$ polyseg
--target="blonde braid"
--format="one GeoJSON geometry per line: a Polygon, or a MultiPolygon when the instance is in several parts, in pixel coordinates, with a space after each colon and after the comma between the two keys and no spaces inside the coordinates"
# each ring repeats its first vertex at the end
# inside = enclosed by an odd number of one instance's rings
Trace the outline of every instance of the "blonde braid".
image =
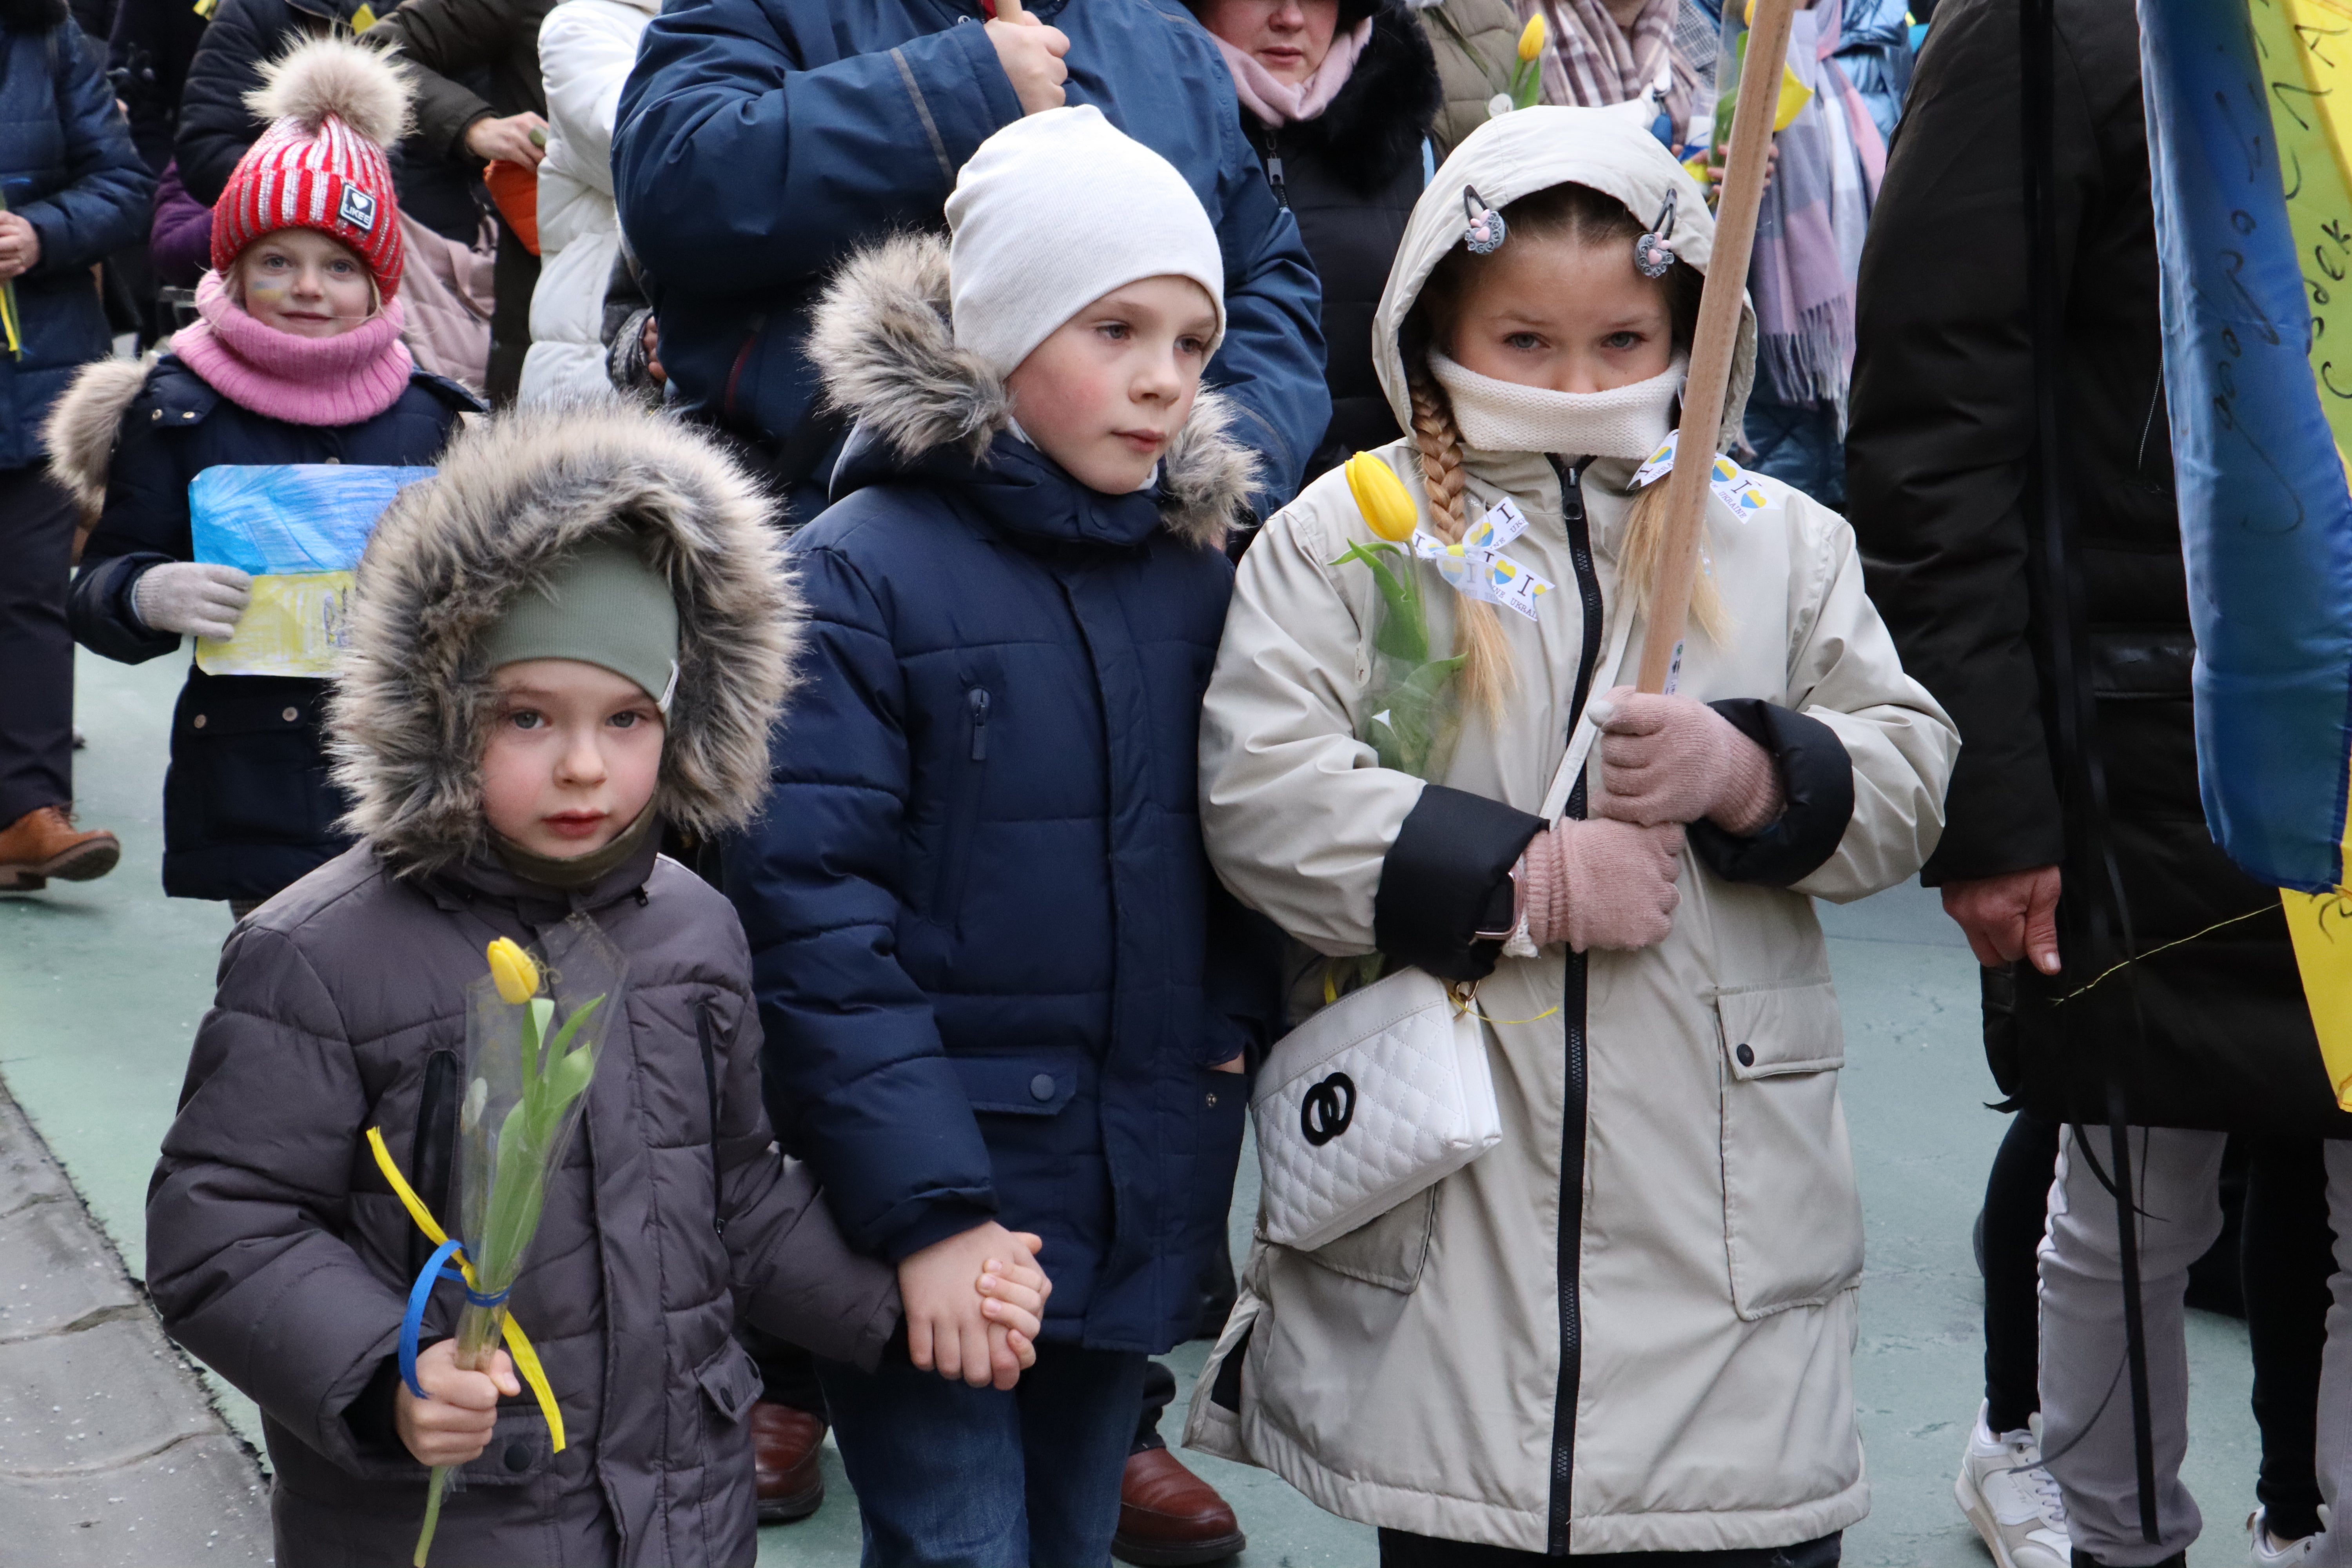
{"type": "MultiPolygon", "coordinates": [[[[1412,423],[1433,525],[1447,541],[1459,542],[1468,525],[1463,500],[1465,483],[1462,446],[1446,395],[1432,380],[1417,375],[1409,385],[1412,423]]],[[[1467,701],[1484,710],[1492,722],[1502,719],[1505,700],[1516,683],[1509,649],[1495,605],[1458,597],[1455,618],[1455,650],[1464,657],[1461,689],[1467,701]]]]}
{"type": "MultiPolygon", "coordinates": [[[[1633,501],[1619,553],[1620,581],[1631,597],[1633,611],[1646,614],[1665,563],[1667,482],[1661,478],[1641,491],[1633,501]]],[[[1731,621],[1711,569],[1702,535],[1701,574],[1695,580],[1688,613],[1691,621],[1718,645],[1726,642],[1731,621]]]]}

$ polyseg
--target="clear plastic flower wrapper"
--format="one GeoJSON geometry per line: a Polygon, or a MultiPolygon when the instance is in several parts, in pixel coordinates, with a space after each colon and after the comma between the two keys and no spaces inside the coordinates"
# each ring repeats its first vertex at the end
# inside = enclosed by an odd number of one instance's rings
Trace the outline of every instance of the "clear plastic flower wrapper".
{"type": "Polygon", "coordinates": [[[1331,564],[1360,563],[1371,573],[1381,596],[1371,668],[1360,712],[1359,738],[1375,749],[1381,765],[1424,778],[1443,770],[1460,731],[1455,677],[1464,658],[1432,658],[1425,602],[1412,543],[1417,516],[1401,480],[1384,462],[1369,453],[1358,453],[1344,468],[1352,495],[1377,540],[1353,544],[1331,564]]]}
{"type": "MultiPolygon", "coordinates": [[[[445,1242],[417,1285],[403,1342],[404,1373],[419,1394],[413,1370],[415,1326],[435,1278],[449,1277],[443,1259],[454,1257],[467,1295],[456,1331],[457,1366],[478,1371],[504,1341],[548,1415],[553,1448],[565,1446],[560,1417],[528,1342],[509,1321],[506,1298],[526,1265],[551,1175],[561,1165],[581,1117],[608,1030],[624,1010],[625,957],[585,916],[576,915],[543,931],[534,951],[500,937],[488,950],[488,973],[468,986],[464,1095],[458,1130],[460,1196],[457,1240],[445,1242]]],[[[443,1498],[456,1475],[451,1466],[432,1470],[426,1512],[413,1560],[419,1568],[426,1563],[443,1498]]]]}

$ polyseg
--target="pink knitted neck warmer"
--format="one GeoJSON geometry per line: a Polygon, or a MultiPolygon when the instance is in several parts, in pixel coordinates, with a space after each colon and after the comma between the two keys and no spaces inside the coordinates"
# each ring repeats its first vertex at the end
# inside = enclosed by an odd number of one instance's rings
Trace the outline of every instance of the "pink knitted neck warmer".
{"type": "Polygon", "coordinates": [[[1295,83],[1281,81],[1250,54],[1211,34],[1233,75],[1238,101],[1263,123],[1274,127],[1318,117],[1349,79],[1358,57],[1370,37],[1373,22],[1369,16],[1353,28],[1335,32],[1324,60],[1307,79],[1295,83]]]}
{"type": "Polygon", "coordinates": [[[414,363],[401,336],[404,318],[397,297],[384,300],[381,310],[351,331],[331,338],[309,339],[277,331],[255,320],[230,295],[219,273],[207,272],[198,285],[195,300],[202,321],[175,333],[170,350],[222,395],[250,411],[295,424],[335,427],[364,422],[392,406],[407,385],[414,363]]]}

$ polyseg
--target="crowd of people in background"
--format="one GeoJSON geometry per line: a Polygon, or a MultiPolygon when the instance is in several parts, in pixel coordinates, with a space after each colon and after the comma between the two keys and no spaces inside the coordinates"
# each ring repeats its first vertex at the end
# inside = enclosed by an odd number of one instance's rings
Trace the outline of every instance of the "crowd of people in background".
{"type": "MultiPolygon", "coordinates": [[[[1102,1191],[1059,1215],[1045,1330],[1129,1347],[1030,1379],[1031,1416],[961,1404],[782,1308],[739,1325],[760,1519],[805,1518],[823,1501],[817,1449],[835,1426],[883,1562],[953,1561],[924,1537],[919,1449],[973,1472],[1021,1458],[1121,1499],[1115,1550],[1145,1568],[1218,1561],[1245,1539],[1159,1428],[1175,1382],[1134,1347],[1217,1334],[1289,1286],[1237,1279],[1224,1245],[1225,1185],[1173,1201],[1171,1167],[1062,1143],[1040,1114],[988,1145],[908,1159],[898,1131],[937,1100],[1096,1106],[1105,1142],[1147,1144],[1163,1084],[1109,1068],[987,1084],[919,1071],[944,1029],[1067,1029],[1071,994],[1113,993],[1129,1028],[1157,1001],[1120,944],[1183,954],[1189,928],[1153,936],[1146,907],[1197,917],[1233,895],[1326,952],[1376,947],[1450,975],[1495,964],[1495,942],[1644,948],[1678,895],[1661,868],[1689,843],[1729,879],[1853,898],[1924,865],[1985,967],[1986,1046],[2004,1093],[2061,1070],[2051,1020],[2067,858],[2036,670],[2019,515],[2032,414],[2024,266],[1981,266],[1950,237],[2016,224],[2021,209],[2013,0],[1821,0],[1797,13],[1748,278],[1750,349],[1725,450],[1788,489],[1791,563],[1717,563],[1718,581],[1789,594],[1724,623],[1814,627],[1807,688],[1836,689],[1825,732],[1864,789],[1822,827],[1789,760],[1823,743],[1790,715],[1726,713],[1702,748],[1718,761],[1683,805],[1586,801],[1558,822],[1463,805],[1435,777],[1415,798],[1323,801],[1314,691],[1353,657],[1347,611],[1322,594],[1350,455],[1403,442],[1459,536],[1478,504],[1571,516],[1620,561],[1639,530],[1631,476],[1679,383],[1747,17],[1705,0],[0,0],[0,891],[108,874],[121,848],[72,816],[76,647],[127,664],[228,638],[254,600],[253,573],[199,557],[189,485],[208,468],[434,464],[467,420],[666,410],[760,487],[766,527],[793,545],[809,616],[809,684],[761,785],[772,810],[742,833],[668,818],[666,847],[723,888],[751,942],[750,984],[770,1038],[765,1109],[786,1149],[809,1161],[849,1250],[898,1268],[909,1328],[943,1334],[977,1308],[910,1261],[1026,1261],[997,1200],[1052,1209],[1072,1161],[1103,1163],[1102,1191]],[[1202,353],[1189,445],[1153,447],[1136,474],[1006,414],[1007,384],[1073,311],[1144,280],[1195,292],[1151,300],[1202,353]],[[1584,407],[1501,395],[1465,325],[1481,301],[1654,237],[1694,262],[1627,308],[1654,310],[1654,338],[1582,395],[1657,396],[1594,437],[1584,407]],[[881,864],[907,823],[951,824],[960,849],[932,893],[1003,949],[890,954],[837,862],[881,864]],[[1171,806],[1118,724],[1008,720],[1007,688],[1072,677],[1021,650],[1073,642],[1090,660],[1072,710],[1202,735],[1202,795],[1171,806]],[[1432,211],[1440,168],[1472,137],[1471,193],[1508,220],[1520,260],[1442,261],[1462,215],[1432,211]],[[1067,868],[1142,816],[1172,871],[1150,901],[1117,856],[1074,888],[1067,868]],[[1460,862],[1393,907],[1380,844],[1441,833],[1460,862]],[[1625,891],[1597,925],[1502,900],[1497,880],[1625,891]],[[1514,72],[1532,63],[1542,104],[1592,112],[1512,125],[1514,72]],[[982,1023],[941,998],[978,965],[1004,991],[982,1023]],[[1116,572],[1059,576],[1057,552],[1118,543],[1116,572]],[[1150,701],[1118,673],[1158,658],[1188,672],[1150,701]],[[1257,552],[1238,588],[1179,546],[1257,552]],[[1046,975],[1020,951],[1048,908],[1058,966],[1046,975]],[[1071,756],[1093,756],[1100,797],[1057,794],[1071,756]],[[1365,884],[1338,900],[1300,865],[1349,865],[1365,884]],[[1117,1263],[1139,1245],[1202,1265],[1191,1274],[1117,1263]],[[952,793],[984,761],[1001,784],[986,810],[952,793]],[[397,62],[389,97],[341,48],[397,62]],[[971,543],[989,527],[1020,531],[1034,556],[971,543]],[[1574,428],[1586,468],[1528,433],[1574,428]]],[[[2316,1419],[2332,1275],[2321,1126],[2280,1128],[2248,1104],[2239,1136],[2141,1128],[2136,1158],[2152,1187],[2139,1247],[2160,1500],[2144,1531],[2122,1354],[2116,1213],[2078,1140],[2026,1109],[1999,1154],[1977,1237],[1985,1279],[1986,1401],[1971,1425],[1957,1496],[2002,1568],[2179,1562],[2200,1528],[2177,1477],[2186,1438],[2181,1305],[2198,1300],[2242,1312],[2254,1347],[2263,1511],[2250,1523],[2265,1566],[2332,1559],[2321,1503],[2351,1461],[2316,1419]]],[[[2122,875],[2143,944],[2194,934],[2260,900],[2204,834],[2197,797],[2157,316],[2153,228],[2129,0],[2066,0],[2058,226],[2122,875]]],[[[1476,1434],[1328,1407],[1283,1472],[1320,1502],[1419,1522],[1383,1531],[1392,1563],[1517,1561],[1461,1543],[1517,1539],[1531,1553],[1653,1549],[1637,1517],[1738,1466],[1646,1413],[1653,1388],[1611,1418],[1614,1449],[1555,1446],[1573,1384],[1518,1415],[1544,1430],[1490,1466],[1476,1434]],[[1573,1463],[1586,1536],[1551,1517],[1442,1500],[1541,1491],[1511,1469],[1573,1463]],[[1416,1512],[1362,1500],[1400,1467],[1440,1499],[1416,1512]]],[[[170,732],[163,889],[222,902],[238,921],[367,838],[324,675],[215,675],[192,666],[170,732]]],[[[2167,991],[2142,1021],[2172,1045],[2158,1102],[2227,1100],[2246,1053],[2310,1054],[2282,924],[2206,939],[2150,981],[2167,991]]],[[[1854,1439],[1821,1352],[1787,1344],[1686,1369],[1818,1421],[1763,1432],[1726,1415],[1715,1442],[1779,1447],[1752,1511],[1788,1536],[1774,1564],[1830,1564],[1861,1489],[1828,1484],[1854,1439]]],[[[1600,689],[1599,647],[1465,632],[1500,734],[1567,733],[1600,689]],[[1518,658],[1576,669],[1531,696],[1509,679],[1518,658]]],[[[1187,997],[1215,1026],[1182,1135],[1203,1170],[1238,1150],[1244,1096],[1216,1074],[1253,1068],[1292,1009],[1187,997]]],[[[1578,1229],[1654,1227],[1672,1251],[1666,1184],[1486,1259],[1493,1297],[1549,1310],[1550,1264],[1578,1229]]],[[[1815,1328],[1853,1333],[1846,1262],[1809,1258],[1807,1236],[1765,1247],[1738,1320],[1830,1302],[1815,1328]]],[[[1496,1373],[1458,1319],[1391,1331],[1416,1342],[1431,1409],[1496,1373]]],[[[329,1435],[292,1434],[348,1471],[350,1441],[415,1441],[381,1377],[329,1435]]],[[[1338,1296],[1253,1374],[1362,1351],[1338,1296]]],[[[1480,1219],[1449,1215],[1457,1255],[1538,1198],[1494,1173],[1480,1219]]],[[[1032,1490],[1026,1540],[1053,1562],[1095,1550],[1032,1490]]],[[[1604,762],[1698,720],[1616,708],[1604,762]]],[[[1587,542],[1542,560],[1563,593],[1600,594],[1587,542]]],[[[1266,1461],[1219,1427],[1222,1394],[1193,1419],[1201,1446],[1266,1461]]],[[[1643,1086],[1600,1083],[1588,1113],[1638,1116],[1643,1086]]],[[[1673,1318],[1637,1279],[1599,1308],[1673,1318]]],[[[1723,646],[1795,689],[1780,649],[1723,646]]],[[[1464,775],[1527,773],[1507,742],[1464,775]]],[[[746,1205],[782,1229],[805,1194],[746,1205]]],[[[1699,1542],[1723,1568],[1766,1554],[1699,1542]]]]}

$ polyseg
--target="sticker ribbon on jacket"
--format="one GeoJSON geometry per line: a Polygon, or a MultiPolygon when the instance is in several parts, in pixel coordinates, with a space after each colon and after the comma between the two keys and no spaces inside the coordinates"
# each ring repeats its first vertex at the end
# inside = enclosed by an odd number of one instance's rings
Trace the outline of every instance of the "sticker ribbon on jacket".
{"type": "Polygon", "coordinates": [[[1411,540],[1415,555],[1434,564],[1447,583],[1466,599],[1481,600],[1511,609],[1531,620],[1537,618],[1537,599],[1552,589],[1554,584],[1502,553],[1503,548],[1526,531],[1527,521],[1507,495],[1475,522],[1465,529],[1459,542],[1449,542],[1424,527],[1417,528],[1411,540]]]}
{"type": "MultiPolygon", "coordinates": [[[[400,1338],[399,1357],[402,1378],[418,1398],[427,1397],[416,1380],[415,1368],[423,1314],[434,1284],[442,1278],[459,1279],[475,1304],[495,1307],[505,1298],[480,1296],[471,1263],[465,1258],[462,1243],[448,1237],[396,1167],[379,1128],[370,1127],[366,1135],[373,1158],[411,1217],[437,1247],[411,1289],[400,1338]],[[446,1267],[454,1258],[457,1272],[446,1267]]],[[[552,1452],[562,1452],[567,1445],[563,1420],[542,1366],[527,1336],[509,1313],[503,1334],[516,1368],[537,1399],[550,1428],[552,1452]]]]}
{"type": "MultiPolygon", "coordinates": [[[[1742,523],[1769,504],[1769,499],[1751,475],[1727,457],[1717,454],[1708,480],[1717,496],[1742,523]]],[[[1679,434],[1675,431],[1634,474],[1629,489],[1639,490],[1673,468],[1679,434]]]]}

